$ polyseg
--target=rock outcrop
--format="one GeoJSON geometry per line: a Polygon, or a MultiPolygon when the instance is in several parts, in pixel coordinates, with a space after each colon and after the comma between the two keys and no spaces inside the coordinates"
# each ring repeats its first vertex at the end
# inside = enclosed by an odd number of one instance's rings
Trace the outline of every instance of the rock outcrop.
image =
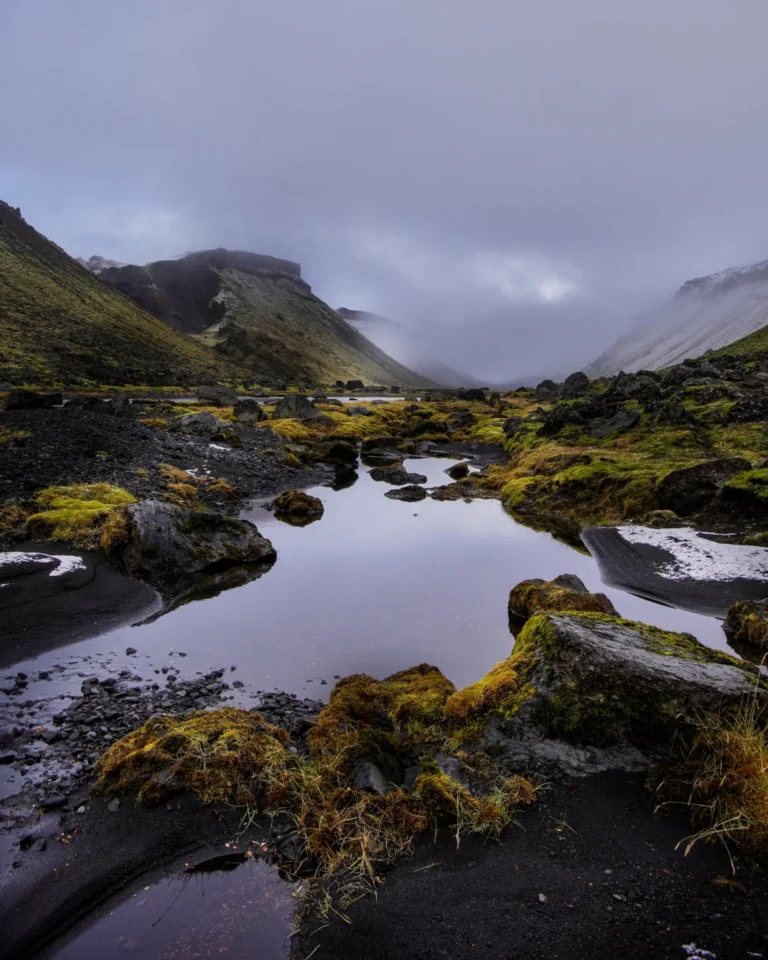
{"type": "Polygon", "coordinates": [[[126,574],[142,579],[155,580],[222,567],[258,562],[269,563],[276,559],[276,553],[270,541],[261,536],[257,528],[250,522],[197,510],[187,510],[166,502],[146,500],[124,508],[124,531],[111,548],[110,557],[126,574]]]}

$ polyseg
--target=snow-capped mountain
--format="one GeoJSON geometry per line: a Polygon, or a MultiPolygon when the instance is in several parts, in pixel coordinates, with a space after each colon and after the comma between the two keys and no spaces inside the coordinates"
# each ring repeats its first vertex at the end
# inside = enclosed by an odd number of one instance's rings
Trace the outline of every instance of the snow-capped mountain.
{"type": "Polygon", "coordinates": [[[749,266],[732,268],[686,282],[670,300],[635,319],[629,331],[595,361],[586,371],[590,377],[609,376],[621,371],[631,372],[643,369],[659,369],[722,347],[768,325],[768,260],[749,266]]]}
{"type": "Polygon", "coordinates": [[[115,260],[105,258],[98,255],[94,255],[87,259],[80,257],[76,258],[78,262],[92,273],[98,276],[107,269],[115,267],[122,267],[126,265],[115,260]]]}

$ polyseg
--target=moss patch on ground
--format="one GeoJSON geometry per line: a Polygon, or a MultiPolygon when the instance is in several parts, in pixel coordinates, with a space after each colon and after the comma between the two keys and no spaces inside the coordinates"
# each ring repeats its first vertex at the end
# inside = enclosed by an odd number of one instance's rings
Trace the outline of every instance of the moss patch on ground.
{"type": "MultiPolygon", "coordinates": [[[[37,512],[31,513],[26,521],[26,530],[31,537],[50,540],[66,540],[84,548],[94,548],[99,544],[102,533],[109,518],[121,507],[135,502],[135,498],[124,489],[104,483],[95,483],[51,487],[43,490],[36,497],[37,512]]],[[[115,524],[108,527],[110,539],[115,536],[115,524]]]]}

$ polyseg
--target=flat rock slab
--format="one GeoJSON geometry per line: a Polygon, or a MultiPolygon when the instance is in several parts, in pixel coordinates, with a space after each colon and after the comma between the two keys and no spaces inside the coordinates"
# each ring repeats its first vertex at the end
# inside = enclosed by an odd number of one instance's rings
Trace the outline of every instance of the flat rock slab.
{"type": "Polygon", "coordinates": [[[120,625],[139,621],[159,605],[158,594],[150,587],[123,575],[108,565],[98,553],[73,551],[50,544],[24,543],[14,550],[0,552],[0,621],[3,625],[0,646],[0,667],[5,667],[43,652],[103,633],[120,625]]]}
{"type": "Polygon", "coordinates": [[[723,619],[729,606],[737,600],[757,601],[768,596],[768,549],[715,542],[689,528],[655,529],[637,526],[621,527],[589,527],[582,532],[582,540],[598,564],[602,580],[606,584],[655,601],[723,619]]]}

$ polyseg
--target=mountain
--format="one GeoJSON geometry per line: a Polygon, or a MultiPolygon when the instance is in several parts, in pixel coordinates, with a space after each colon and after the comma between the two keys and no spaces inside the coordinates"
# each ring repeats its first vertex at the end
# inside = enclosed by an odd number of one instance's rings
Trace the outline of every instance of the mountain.
{"type": "Polygon", "coordinates": [[[430,378],[412,371],[390,357],[313,293],[309,284],[302,278],[300,264],[250,252],[216,249],[187,254],[179,258],[146,264],[108,267],[100,271],[98,278],[174,329],[213,349],[218,355],[243,364],[263,383],[297,379],[330,384],[336,380],[361,379],[367,384],[431,386],[430,378]]]}
{"type": "Polygon", "coordinates": [[[376,314],[342,307],[338,309],[339,315],[351,324],[388,354],[442,386],[449,387],[460,387],[479,386],[480,382],[470,374],[452,367],[435,357],[427,345],[418,341],[412,334],[407,333],[398,322],[376,314]]]}
{"type": "Polygon", "coordinates": [[[107,269],[125,266],[126,265],[116,260],[108,259],[97,255],[93,255],[87,260],[79,256],[77,260],[80,264],[94,274],[99,275],[107,269]]]}
{"type": "Polygon", "coordinates": [[[750,266],[728,269],[715,274],[686,282],[669,301],[637,318],[626,335],[621,337],[586,370],[589,377],[610,376],[620,371],[633,372],[642,369],[659,369],[722,347],[751,334],[768,324],[768,260],[750,266]]]}
{"type": "Polygon", "coordinates": [[[197,343],[175,331],[108,286],[27,223],[19,210],[0,201],[0,380],[36,384],[95,382],[99,384],[180,384],[236,376],[241,372],[197,343]]]}

